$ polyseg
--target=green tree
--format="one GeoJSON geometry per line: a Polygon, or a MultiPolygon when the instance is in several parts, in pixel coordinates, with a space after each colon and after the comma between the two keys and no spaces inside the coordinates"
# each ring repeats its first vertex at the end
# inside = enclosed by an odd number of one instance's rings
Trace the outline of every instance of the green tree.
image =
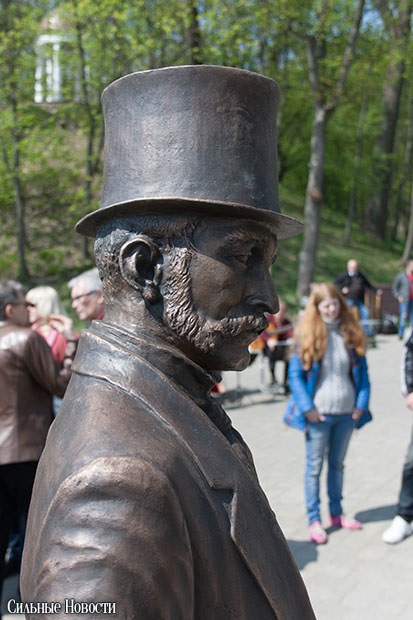
{"type": "Polygon", "coordinates": [[[24,184],[23,159],[24,141],[31,127],[30,118],[27,112],[32,100],[32,77],[34,70],[32,50],[36,34],[36,24],[48,3],[34,3],[27,1],[14,2],[10,0],[1,0],[0,45],[0,80],[2,87],[0,91],[1,147],[4,170],[4,187],[2,199],[5,203],[6,211],[12,194],[14,205],[14,218],[16,230],[18,265],[18,276],[27,280],[29,273],[25,253],[26,234],[25,225],[25,210],[26,196],[24,184]]]}
{"type": "Polygon", "coordinates": [[[320,211],[323,200],[324,182],[324,170],[327,123],[338,107],[343,94],[348,74],[353,58],[364,9],[364,0],[358,0],[357,4],[353,3],[333,6],[328,0],[316,2],[303,14],[297,16],[299,21],[296,31],[297,35],[304,38],[306,46],[308,69],[308,76],[311,88],[314,112],[311,139],[311,150],[304,212],[305,226],[303,242],[300,254],[297,293],[299,298],[307,294],[314,277],[320,222],[320,211]]]}
{"type": "Polygon", "coordinates": [[[410,43],[411,21],[413,6],[412,0],[400,0],[393,2],[386,0],[377,0],[377,7],[382,18],[388,43],[387,64],[384,79],[382,96],[383,106],[381,127],[376,142],[373,163],[373,169],[372,188],[366,211],[366,223],[369,230],[381,239],[385,238],[389,223],[390,201],[394,168],[394,157],[397,126],[403,89],[406,79],[406,59],[411,47],[410,43]]]}
{"type": "MultiPolygon", "coordinates": [[[[89,248],[72,230],[77,219],[98,206],[102,179],[103,129],[100,95],[107,84],[127,73],[169,65],[201,63],[237,66],[259,72],[275,79],[282,87],[278,115],[279,180],[282,199],[292,196],[304,206],[305,232],[300,256],[298,296],[307,290],[317,267],[319,230],[322,224],[322,205],[333,205],[341,222],[352,204],[346,234],[356,236],[354,222],[361,222],[367,201],[374,143],[381,130],[382,81],[388,58],[387,31],[378,11],[370,13],[358,34],[363,6],[362,0],[305,0],[304,4],[285,0],[206,0],[202,4],[193,0],[136,0],[132,3],[120,3],[116,0],[19,1],[1,0],[2,14],[0,41],[0,75],[3,87],[0,93],[1,154],[0,169],[4,182],[0,188],[2,211],[9,216],[5,225],[8,234],[18,241],[21,274],[29,271],[48,277],[61,270],[61,263],[77,271],[89,248]],[[35,46],[37,35],[46,34],[51,17],[61,36],[59,55],[61,74],[59,97],[33,101],[36,64],[49,59],[52,48],[35,46]],[[348,70],[354,61],[358,72],[348,70]]],[[[392,160],[398,202],[390,216],[399,235],[407,230],[410,199],[407,134],[408,102],[402,95],[392,160]]],[[[11,265],[17,254],[10,253],[1,239],[2,263],[11,265]]],[[[290,261],[297,263],[296,243],[290,261]]],[[[45,74],[41,87],[47,90],[45,74]]]]}

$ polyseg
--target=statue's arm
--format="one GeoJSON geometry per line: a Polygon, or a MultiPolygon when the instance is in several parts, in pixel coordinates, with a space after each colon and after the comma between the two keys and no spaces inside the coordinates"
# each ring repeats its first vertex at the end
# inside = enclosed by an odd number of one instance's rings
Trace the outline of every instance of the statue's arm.
{"type": "MultiPolygon", "coordinates": [[[[28,546],[34,557],[27,560],[31,570],[25,572],[23,594],[25,600],[63,602],[68,599],[89,603],[110,602],[116,605],[116,616],[101,616],[144,620],[187,619],[193,618],[194,594],[191,546],[185,520],[176,491],[168,478],[149,462],[126,458],[101,458],[64,481],[53,499],[38,537],[36,548],[28,546]]],[[[37,614],[33,619],[48,618],[37,614]]],[[[90,614],[81,614],[82,619],[87,619],[90,614]]],[[[73,614],[66,614],[73,620],[73,614]]]]}

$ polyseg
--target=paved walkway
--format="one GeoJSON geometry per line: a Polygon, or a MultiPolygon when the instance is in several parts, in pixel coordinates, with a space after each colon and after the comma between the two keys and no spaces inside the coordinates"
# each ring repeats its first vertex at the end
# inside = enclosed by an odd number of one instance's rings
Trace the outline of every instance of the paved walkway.
{"type": "MultiPolygon", "coordinates": [[[[224,378],[228,388],[240,388],[234,396],[235,400],[226,402],[225,406],[235,425],[243,434],[253,452],[261,482],[277,515],[307,586],[318,620],[410,620],[413,616],[413,537],[396,546],[385,545],[381,540],[381,535],[393,516],[399,488],[402,465],[412,426],[412,415],[405,407],[400,391],[399,370],[402,345],[396,336],[377,336],[377,347],[369,350],[368,359],[373,390],[371,405],[374,421],[356,433],[352,440],[347,460],[344,503],[347,514],[354,515],[364,523],[364,529],[358,532],[332,531],[328,544],[319,548],[308,541],[302,487],[304,460],[304,447],[302,434],[285,426],[281,421],[287,398],[259,392],[260,368],[257,360],[243,373],[227,373],[224,378]]],[[[4,615],[5,619],[23,620],[23,616],[4,615]]],[[[325,496],[323,498],[324,516],[327,517],[325,496]]]]}
{"type": "MultiPolygon", "coordinates": [[[[393,517],[399,489],[402,466],[412,427],[412,415],[406,408],[400,392],[400,363],[402,344],[396,336],[378,335],[376,347],[367,351],[372,390],[371,408],[375,420],[353,435],[346,463],[344,508],[347,514],[356,516],[364,525],[363,530],[354,532],[339,530],[332,531],[327,545],[317,547],[308,540],[303,497],[304,441],[300,432],[287,427],[281,422],[287,398],[280,396],[273,397],[254,391],[260,376],[258,362],[254,363],[238,377],[242,387],[240,406],[225,404],[229,415],[252,449],[261,483],[277,515],[308,589],[318,620],[411,620],[413,616],[413,537],[398,545],[391,546],[381,542],[381,535],[393,517]]],[[[238,379],[228,372],[224,379],[228,387],[235,387],[238,379]]],[[[323,518],[327,517],[326,495],[323,495],[323,518]]]]}

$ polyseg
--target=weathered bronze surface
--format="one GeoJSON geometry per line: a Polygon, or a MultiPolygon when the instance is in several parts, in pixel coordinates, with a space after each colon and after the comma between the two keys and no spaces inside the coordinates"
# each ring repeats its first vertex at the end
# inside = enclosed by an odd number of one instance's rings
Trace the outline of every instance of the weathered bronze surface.
{"type": "Polygon", "coordinates": [[[107,88],[104,98],[106,124],[105,181],[101,208],[81,221],[78,228],[86,234],[96,235],[95,252],[105,297],[105,317],[82,334],[68,390],[52,428],[38,470],[29,518],[21,579],[23,600],[62,603],[61,617],[73,617],[69,611],[84,609],[83,617],[104,617],[105,603],[116,605],[114,617],[141,620],[311,620],[314,616],[303,582],[273,513],[258,482],[250,452],[219,403],[210,396],[215,370],[245,368],[249,363],[248,345],[266,325],[263,312],[276,312],[278,303],[269,269],[277,251],[277,238],[300,228],[297,222],[279,214],[275,165],[275,118],[278,88],[267,78],[236,69],[203,66],[170,68],[128,75],[107,88]]]}

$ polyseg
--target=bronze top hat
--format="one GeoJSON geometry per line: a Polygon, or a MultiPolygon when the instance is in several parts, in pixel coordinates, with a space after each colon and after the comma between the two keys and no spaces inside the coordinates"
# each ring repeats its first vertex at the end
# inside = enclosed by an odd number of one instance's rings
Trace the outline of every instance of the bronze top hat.
{"type": "Polygon", "coordinates": [[[102,100],[105,122],[105,143],[102,199],[100,208],[82,218],[75,227],[78,233],[94,237],[99,225],[113,217],[151,213],[194,212],[221,216],[247,218],[267,223],[281,239],[302,231],[302,224],[296,220],[280,214],[277,179],[276,119],[279,90],[277,83],[271,79],[249,71],[229,67],[198,65],[168,67],[129,74],[115,81],[104,90],[102,100]]]}

